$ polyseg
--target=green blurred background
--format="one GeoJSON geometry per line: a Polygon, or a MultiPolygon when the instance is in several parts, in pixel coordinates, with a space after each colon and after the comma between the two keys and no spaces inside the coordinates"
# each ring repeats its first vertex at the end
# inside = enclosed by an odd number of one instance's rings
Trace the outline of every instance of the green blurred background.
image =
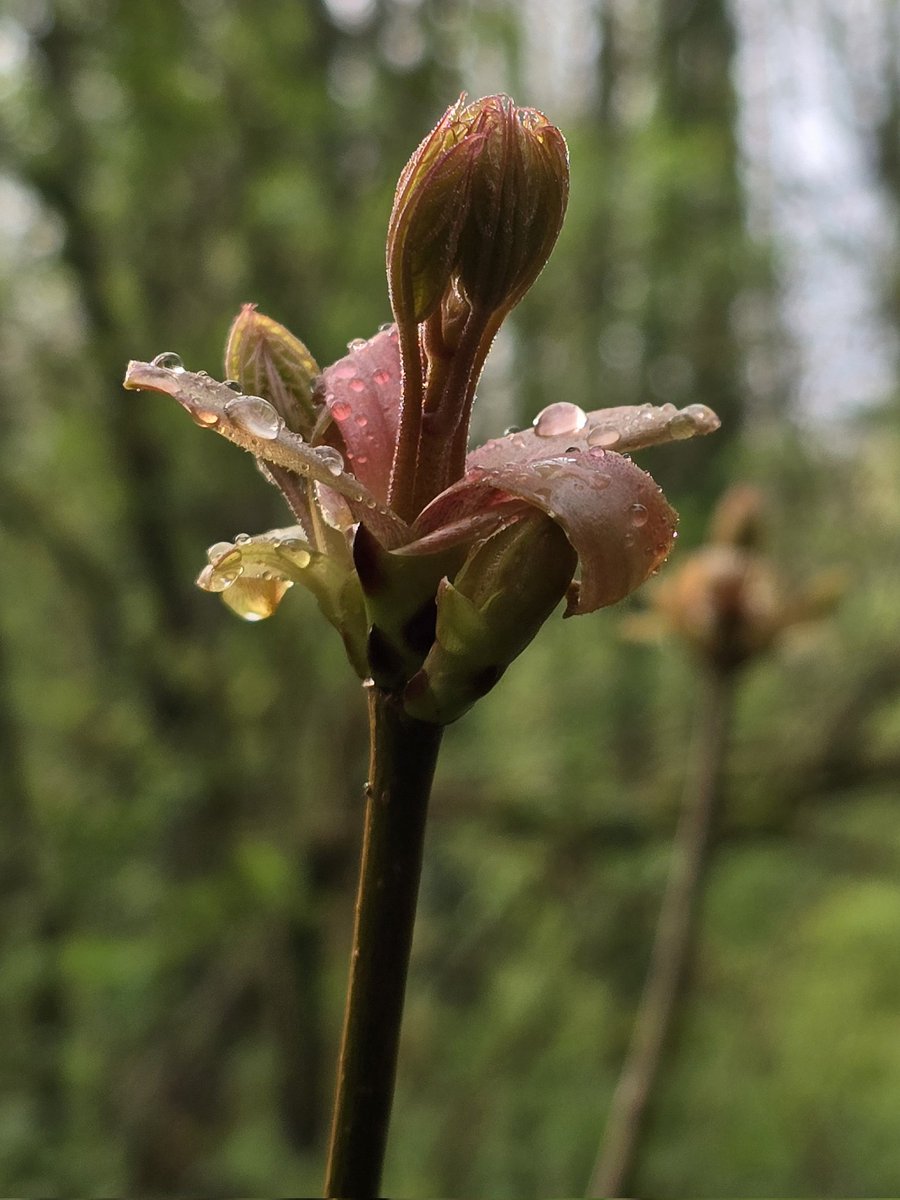
{"type": "MultiPolygon", "coordinates": [[[[639,1192],[661,1196],[871,1195],[900,1193],[900,437],[896,218],[900,199],[900,9],[890,0],[732,0],[274,0],[256,5],[232,0],[7,0],[0,18],[0,781],[2,787],[0,953],[0,1189],[11,1194],[313,1194],[319,1189],[350,937],[366,756],[363,696],[310,597],[292,593],[273,621],[246,626],[191,584],[209,543],[285,522],[279,496],[230,445],[199,432],[172,403],[119,389],[126,361],[176,349],[190,367],[217,373],[229,319],[247,299],[292,328],[324,364],[389,318],[382,252],[394,182],[409,153],[456,93],[507,90],[562,125],[573,157],[571,210],[554,258],[499,340],[481,390],[476,433],[485,437],[561,398],[589,408],[642,401],[707,402],[724,417],[716,437],[642,456],[683,516],[674,562],[700,540],[713,501],[731,480],[754,480],[771,497],[773,548],[789,580],[838,563],[851,583],[837,614],[752,670],[742,687],[728,767],[729,792],[684,1019],[660,1087],[637,1174],[639,1192]]],[[[497,689],[448,734],[435,791],[385,1187],[391,1195],[524,1197],[580,1194],[590,1171],[642,983],[685,771],[696,674],[679,646],[628,644],[620,626],[630,606],[567,622],[554,618],[497,689]]]]}

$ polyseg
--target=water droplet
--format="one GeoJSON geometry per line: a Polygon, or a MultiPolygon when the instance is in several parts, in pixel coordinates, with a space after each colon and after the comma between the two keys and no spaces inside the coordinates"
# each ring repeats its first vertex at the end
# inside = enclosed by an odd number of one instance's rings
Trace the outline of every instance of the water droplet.
{"type": "Polygon", "coordinates": [[[692,437],[696,431],[696,426],[695,422],[687,412],[683,411],[675,414],[668,423],[668,431],[671,437],[675,440],[683,440],[692,437]]]}
{"type": "Polygon", "coordinates": [[[531,469],[533,474],[540,478],[555,478],[560,474],[559,465],[551,461],[534,463],[531,469]]]}
{"type": "Polygon", "coordinates": [[[367,340],[364,338],[354,338],[346,344],[349,351],[354,352],[361,350],[367,345],[367,340]]]}
{"type": "Polygon", "coordinates": [[[358,377],[355,377],[349,381],[349,386],[350,390],[358,394],[364,391],[366,386],[364,380],[358,377]]]}
{"type": "Polygon", "coordinates": [[[387,384],[391,381],[391,373],[387,370],[382,368],[375,371],[373,377],[374,382],[379,386],[383,386],[387,384]]]}
{"type": "Polygon", "coordinates": [[[245,545],[251,541],[250,535],[242,532],[236,535],[234,539],[235,546],[245,545]]]}
{"type": "Polygon", "coordinates": [[[224,379],[224,385],[233,391],[239,394],[243,394],[243,389],[239,381],[234,379],[224,379]]]}
{"type": "Polygon", "coordinates": [[[226,541],[221,541],[210,546],[207,550],[207,558],[210,564],[215,564],[217,560],[234,549],[234,543],[226,541]]]}
{"type": "Polygon", "coordinates": [[[611,480],[609,476],[600,474],[592,477],[592,485],[596,491],[605,491],[610,486],[611,480]]]}
{"type": "Polygon", "coordinates": [[[352,407],[347,401],[339,400],[333,403],[330,410],[333,417],[338,421],[343,421],[352,415],[352,407]]]}
{"type": "Polygon", "coordinates": [[[315,453],[320,461],[333,476],[337,477],[344,471],[344,460],[338,450],[328,446],[320,446],[315,449],[315,453]]]}
{"type": "Polygon", "coordinates": [[[167,369],[177,372],[183,372],[185,368],[181,358],[176,352],[167,351],[159,354],[152,359],[150,365],[167,369]]]}
{"type": "Polygon", "coordinates": [[[378,326],[378,332],[384,333],[387,332],[393,328],[393,322],[384,322],[378,326]]]}
{"type": "Polygon", "coordinates": [[[616,445],[622,439],[619,431],[611,427],[605,426],[595,426],[588,435],[587,440],[589,446],[607,449],[616,445]]]}
{"type": "Polygon", "coordinates": [[[546,407],[536,416],[533,422],[535,432],[538,436],[549,437],[578,432],[587,424],[587,414],[578,406],[568,402],[557,402],[546,407]]]}
{"type": "Polygon", "coordinates": [[[522,427],[514,424],[507,427],[504,431],[504,436],[508,436],[522,432],[522,427]]]}
{"type": "Polygon", "coordinates": [[[365,455],[356,455],[356,462],[360,465],[365,465],[368,461],[368,457],[365,455]]]}
{"type": "Polygon", "coordinates": [[[225,414],[243,431],[263,440],[275,440],[284,427],[284,422],[276,410],[270,403],[260,396],[238,396],[228,401],[225,406],[225,414]]]}
{"type": "Polygon", "coordinates": [[[635,503],[630,506],[629,511],[632,524],[637,527],[641,527],[645,525],[649,518],[649,513],[647,507],[639,503],[635,503]]]}
{"type": "MultiPolygon", "coordinates": [[[[233,548],[231,553],[221,558],[215,565],[208,568],[209,574],[206,589],[212,592],[222,592],[231,586],[243,573],[244,569],[240,550],[233,548]]],[[[206,572],[201,572],[202,577],[206,572]]]]}
{"type": "Polygon", "coordinates": [[[364,413],[360,413],[355,416],[355,422],[357,426],[361,428],[365,428],[368,424],[368,418],[364,413]]]}
{"type": "Polygon", "coordinates": [[[295,566],[302,569],[307,567],[313,559],[305,542],[301,538],[289,537],[280,540],[277,545],[280,550],[284,551],[286,555],[295,566]]]}
{"type": "Polygon", "coordinates": [[[215,426],[219,421],[219,415],[213,411],[200,408],[193,408],[189,410],[195,423],[204,428],[209,428],[215,426]]]}
{"type": "Polygon", "coordinates": [[[630,547],[634,545],[635,539],[635,535],[632,533],[626,533],[623,539],[624,544],[626,547],[630,547]]]}
{"type": "Polygon", "coordinates": [[[527,445],[527,441],[526,438],[520,435],[514,435],[510,444],[517,449],[525,449],[527,445]]]}

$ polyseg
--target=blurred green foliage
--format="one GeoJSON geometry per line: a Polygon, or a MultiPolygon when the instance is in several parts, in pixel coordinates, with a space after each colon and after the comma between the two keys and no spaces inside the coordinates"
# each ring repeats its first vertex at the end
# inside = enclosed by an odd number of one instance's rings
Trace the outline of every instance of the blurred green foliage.
{"type": "MultiPolygon", "coordinates": [[[[215,374],[229,320],[247,299],[292,327],[323,363],[388,318],[382,247],[394,182],[407,155],[464,83],[474,47],[490,48],[525,104],[516,5],[444,1],[296,2],[11,0],[3,17],[0,392],[0,773],[3,821],[0,927],[0,1183],[14,1194],[312,1194],[319,1188],[348,950],[365,765],[364,705],[340,649],[307,597],[292,595],[272,622],[247,627],[190,584],[211,541],[284,523],[278,495],[225,442],[199,434],[173,406],[119,390],[125,362],[170,349],[215,374]]],[[[818,435],[792,417],[788,369],[761,399],[747,387],[748,353],[783,355],[776,303],[779,262],[748,233],[739,166],[729,5],[604,3],[594,91],[565,119],[574,170],[570,215],[554,258],[504,335],[483,386],[479,434],[496,433],[561,396],[584,405],[701,399],[725,418],[719,436],[645,456],[682,515],[682,544],[698,541],[712,500],[730,479],[751,477],[772,496],[777,552],[789,571],[843,563],[853,583],[837,617],[749,675],[729,763],[730,793],[688,1005],[638,1173],[641,1192],[658,1195],[884,1195],[900,1190],[898,1014],[900,1010],[900,558],[900,432],[896,405],[818,435]],[[760,312],[752,347],[736,313],[760,312]]],[[[693,666],[676,649],[625,644],[616,612],[550,624],[495,692],[448,734],[434,799],[386,1185],[394,1195],[578,1195],[587,1178],[630,1029],[660,898],[691,728],[693,666]]],[[[892,106],[872,141],[896,146],[897,80],[892,106]]],[[[883,185],[899,200],[895,156],[883,155],[883,185]]]]}

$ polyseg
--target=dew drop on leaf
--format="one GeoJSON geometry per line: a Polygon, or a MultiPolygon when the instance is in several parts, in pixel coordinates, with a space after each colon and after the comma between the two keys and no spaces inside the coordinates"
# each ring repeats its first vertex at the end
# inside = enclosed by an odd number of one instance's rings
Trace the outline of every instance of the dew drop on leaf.
{"type": "Polygon", "coordinates": [[[150,365],[167,369],[177,372],[183,372],[185,368],[181,357],[175,352],[168,351],[161,353],[152,359],[150,365]]]}
{"type": "Polygon", "coordinates": [[[193,408],[189,410],[194,422],[202,428],[211,428],[218,424],[220,418],[218,414],[210,410],[199,408],[193,408]]]}
{"type": "Polygon", "coordinates": [[[202,571],[198,582],[206,577],[206,583],[200,583],[205,589],[211,592],[221,592],[232,586],[243,573],[243,566],[241,552],[234,547],[230,554],[224,556],[214,565],[202,571]]]}
{"type": "Polygon", "coordinates": [[[616,429],[600,425],[593,428],[588,435],[587,440],[589,446],[607,449],[616,445],[621,439],[621,435],[616,429]]]}
{"type": "Polygon", "coordinates": [[[207,550],[207,557],[210,564],[213,564],[234,548],[234,543],[226,541],[221,541],[210,546],[207,550]]]}
{"type": "Polygon", "coordinates": [[[557,402],[546,407],[536,416],[533,422],[535,432],[538,436],[549,437],[578,432],[587,424],[587,416],[583,409],[576,405],[569,402],[557,402]]]}
{"type": "Polygon", "coordinates": [[[228,401],[225,406],[225,413],[231,421],[246,433],[264,440],[275,440],[284,427],[284,422],[274,407],[261,396],[237,396],[232,400],[228,401]]]}
{"type": "Polygon", "coordinates": [[[333,476],[337,477],[344,471],[344,460],[340,453],[334,448],[327,446],[316,447],[315,453],[320,461],[333,476]]]}

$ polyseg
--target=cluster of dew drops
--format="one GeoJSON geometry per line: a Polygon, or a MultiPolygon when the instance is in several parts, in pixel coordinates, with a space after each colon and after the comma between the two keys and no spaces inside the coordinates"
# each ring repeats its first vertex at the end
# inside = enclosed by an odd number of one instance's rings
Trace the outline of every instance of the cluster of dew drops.
{"type": "MultiPolygon", "coordinates": [[[[244,550],[250,546],[281,559],[286,555],[290,557],[290,568],[302,570],[310,564],[312,557],[306,544],[301,538],[291,535],[263,535],[253,539],[246,533],[238,533],[233,542],[223,541],[211,545],[207,551],[208,564],[201,572],[197,582],[200,587],[209,592],[223,592],[234,584],[245,572],[244,550]]],[[[279,581],[291,586],[293,582],[285,572],[283,560],[276,568],[268,567],[261,570],[258,577],[266,581],[279,581]]]]}
{"type": "MultiPolygon", "coordinates": [[[[341,398],[336,398],[330,393],[326,393],[326,400],[331,415],[340,427],[351,421],[363,432],[365,440],[372,443],[373,437],[368,415],[363,411],[356,411],[351,401],[341,398]]],[[[357,364],[348,359],[336,363],[328,372],[331,381],[345,383],[349,392],[359,395],[366,391],[369,384],[360,373],[357,364]]],[[[381,389],[391,383],[394,377],[386,367],[382,366],[372,371],[370,383],[381,389]]],[[[365,466],[369,457],[363,450],[348,450],[348,457],[355,465],[365,466]]],[[[366,338],[355,338],[347,343],[347,349],[352,354],[363,350],[370,344],[366,338]]],[[[384,323],[379,327],[378,334],[388,334],[393,342],[397,342],[397,327],[391,323],[384,323]]]]}
{"type": "MultiPolygon", "coordinates": [[[[261,396],[244,394],[239,383],[229,379],[223,383],[236,393],[233,399],[227,401],[224,406],[224,414],[233,425],[250,435],[264,441],[275,441],[286,428],[284,420],[271,403],[261,396]]],[[[345,463],[339,451],[329,446],[312,447],[318,459],[335,478],[343,474],[345,463]]],[[[185,369],[181,358],[173,352],[164,352],[153,359],[150,365],[167,369],[177,373],[183,373],[185,369]]],[[[191,414],[196,422],[204,428],[214,428],[219,422],[219,414],[198,406],[191,409],[191,414]]],[[[292,434],[297,440],[302,440],[299,434],[292,434]]]]}
{"type": "MultiPolygon", "coordinates": [[[[588,416],[580,406],[570,402],[562,401],[550,404],[534,417],[533,427],[536,437],[553,438],[565,435],[582,434],[588,423],[588,416]]],[[[589,454],[600,459],[622,440],[620,431],[610,425],[605,425],[601,422],[589,430],[586,439],[589,454]]],[[[631,525],[636,529],[643,528],[649,520],[649,511],[645,505],[635,501],[628,506],[628,517],[631,525]]],[[[594,490],[605,490],[610,484],[609,476],[599,475],[593,479],[594,490]]],[[[688,435],[688,429],[693,430],[693,421],[688,417],[682,429],[677,427],[673,430],[675,437],[688,435]]],[[[531,468],[542,474],[542,467],[549,473],[556,473],[557,468],[548,463],[537,463],[531,468]]],[[[678,413],[674,405],[667,405],[663,411],[668,418],[678,413]]],[[[625,535],[625,545],[633,545],[636,536],[630,532],[625,535]]],[[[646,404],[643,408],[643,414],[652,419],[653,413],[652,406],[646,404]]],[[[521,434],[521,430],[511,429],[506,433],[521,434]]],[[[648,546],[648,553],[654,550],[648,546]]]]}

